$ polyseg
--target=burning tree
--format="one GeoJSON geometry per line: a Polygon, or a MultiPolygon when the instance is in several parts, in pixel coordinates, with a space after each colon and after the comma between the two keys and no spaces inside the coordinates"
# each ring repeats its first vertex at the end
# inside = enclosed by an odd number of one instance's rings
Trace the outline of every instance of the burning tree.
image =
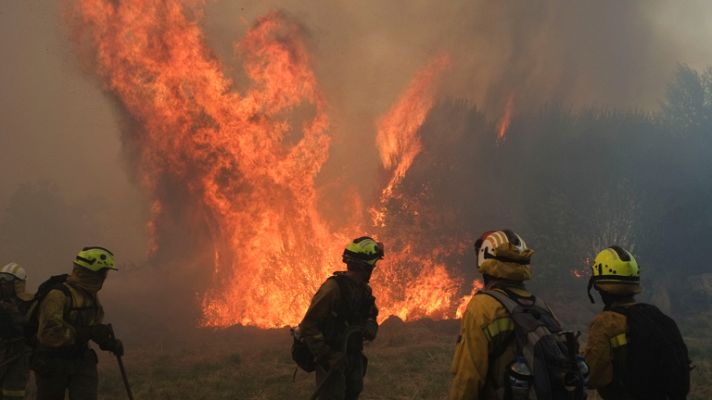
{"type": "Polygon", "coordinates": [[[447,56],[440,56],[418,73],[397,104],[379,121],[377,138],[386,177],[378,204],[371,207],[373,221],[358,221],[338,231],[332,231],[315,204],[320,189],[314,181],[329,155],[329,121],[299,25],[277,12],[259,19],[235,48],[250,86],[240,92],[207,47],[195,17],[200,12],[176,1],[130,0],[117,3],[105,0],[83,0],[76,2],[80,38],[93,49],[94,69],[138,126],[125,134],[129,149],[138,152],[134,166],[144,190],[152,197],[152,215],[147,227],[154,238],[153,252],[164,251],[164,236],[177,214],[186,223],[182,230],[206,234],[212,260],[210,285],[201,296],[204,326],[223,326],[238,323],[269,327],[295,323],[300,318],[316,285],[332,270],[338,268],[342,246],[354,235],[363,232],[386,236],[391,248],[374,281],[383,317],[393,314],[405,318],[428,316],[446,317],[453,314],[462,281],[452,278],[440,256],[461,249],[456,244],[418,250],[413,246],[423,231],[390,229],[387,215],[393,207],[415,209],[416,201],[399,192],[399,185],[420,151],[418,131],[433,104],[433,82],[447,65],[447,56]]]}

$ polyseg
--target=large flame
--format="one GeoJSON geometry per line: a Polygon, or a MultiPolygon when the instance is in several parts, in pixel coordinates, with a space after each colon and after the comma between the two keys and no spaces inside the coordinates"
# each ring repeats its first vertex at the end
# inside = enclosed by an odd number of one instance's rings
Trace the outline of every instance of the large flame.
{"type": "MultiPolygon", "coordinates": [[[[418,200],[397,191],[420,148],[418,131],[433,104],[433,82],[449,61],[445,56],[438,57],[417,74],[396,105],[378,123],[377,144],[388,177],[377,205],[369,208],[379,215],[375,220],[355,223],[337,232],[331,230],[317,208],[315,178],[328,157],[330,141],[328,117],[299,27],[279,13],[272,13],[257,21],[235,48],[250,86],[238,91],[235,83],[222,72],[221,65],[210,52],[195,17],[201,10],[174,0],[76,0],[82,35],[95,51],[95,71],[142,129],[132,133],[140,154],[136,163],[145,189],[152,198],[152,217],[147,226],[150,234],[158,235],[163,204],[171,200],[159,187],[164,180],[179,181],[188,193],[190,205],[202,215],[201,222],[209,227],[213,249],[212,287],[202,295],[203,326],[225,326],[236,324],[275,327],[299,322],[315,289],[331,271],[343,268],[339,258],[345,242],[367,230],[389,243],[388,253],[375,272],[373,286],[384,318],[391,314],[406,319],[428,316],[446,318],[454,316],[463,283],[449,274],[446,261],[466,248],[463,241],[430,242],[417,224],[408,229],[385,229],[385,218],[392,206],[418,213],[418,200]]],[[[161,252],[154,240],[150,250],[161,252]]]]}
{"type": "Polygon", "coordinates": [[[436,78],[449,63],[449,57],[443,55],[433,60],[430,64],[418,73],[393,108],[378,122],[377,145],[384,169],[392,171],[392,176],[382,192],[380,203],[380,207],[371,209],[374,225],[381,227],[385,226],[385,203],[393,197],[395,188],[402,181],[417,155],[421,152],[421,144],[418,131],[432,107],[434,102],[433,95],[433,85],[436,78]]]}

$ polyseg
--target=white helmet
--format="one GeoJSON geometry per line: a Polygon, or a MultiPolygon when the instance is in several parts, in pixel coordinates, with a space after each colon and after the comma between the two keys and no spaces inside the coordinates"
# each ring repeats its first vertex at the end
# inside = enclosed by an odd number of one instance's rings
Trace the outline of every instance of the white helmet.
{"type": "Polygon", "coordinates": [[[529,264],[527,254],[530,256],[530,252],[527,252],[528,248],[525,242],[519,235],[508,229],[485,232],[475,244],[477,255],[477,263],[478,269],[481,269],[486,260],[493,259],[504,262],[512,262],[520,264],[529,264]],[[501,245],[509,244],[507,247],[510,251],[502,251],[501,245]],[[523,257],[515,257],[521,254],[523,257]]]}
{"type": "Polygon", "coordinates": [[[17,263],[11,262],[3,266],[0,270],[0,274],[4,275],[11,276],[15,279],[22,281],[26,281],[27,277],[26,270],[25,272],[24,268],[17,263]]]}

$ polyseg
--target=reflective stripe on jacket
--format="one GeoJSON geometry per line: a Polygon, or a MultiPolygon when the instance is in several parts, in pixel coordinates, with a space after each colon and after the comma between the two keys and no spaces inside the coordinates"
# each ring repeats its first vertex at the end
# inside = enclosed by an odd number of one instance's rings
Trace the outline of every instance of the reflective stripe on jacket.
{"type": "MultiPolygon", "coordinates": [[[[449,400],[464,400],[495,399],[503,394],[504,386],[504,378],[506,369],[513,359],[516,352],[516,345],[513,339],[514,325],[505,307],[496,299],[488,295],[481,294],[473,296],[464,312],[461,324],[460,336],[451,365],[451,371],[453,375],[449,395],[449,400]]],[[[529,293],[520,289],[510,289],[519,296],[528,297],[529,293]]]]}

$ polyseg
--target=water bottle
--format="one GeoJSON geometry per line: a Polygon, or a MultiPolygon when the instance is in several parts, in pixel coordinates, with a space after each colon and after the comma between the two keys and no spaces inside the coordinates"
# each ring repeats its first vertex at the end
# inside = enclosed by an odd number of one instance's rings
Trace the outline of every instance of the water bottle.
{"type": "Polygon", "coordinates": [[[510,390],[512,400],[527,400],[529,397],[530,386],[533,378],[530,370],[526,363],[525,359],[521,356],[517,356],[514,361],[510,364],[508,378],[508,383],[510,390]]]}
{"type": "Polygon", "coordinates": [[[580,373],[583,380],[584,387],[587,386],[589,377],[589,367],[586,362],[583,356],[578,355],[576,358],[578,368],[580,373]]]}

